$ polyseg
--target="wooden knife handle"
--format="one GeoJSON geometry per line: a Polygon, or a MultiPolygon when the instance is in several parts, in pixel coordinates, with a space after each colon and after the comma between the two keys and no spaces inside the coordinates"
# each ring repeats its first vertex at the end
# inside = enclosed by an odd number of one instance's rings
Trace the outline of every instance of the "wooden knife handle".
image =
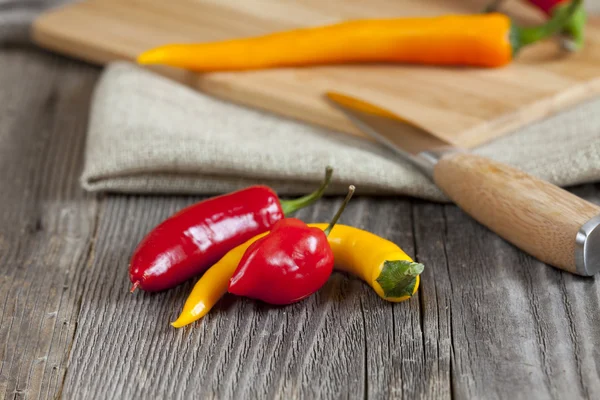
{"type": "Polygon", "coordinates": [[[583,225],[600,214],[600,207],[582,199],[556,186],[527,174],[515,168],[469,153],[450,153],[443,156],[435,166],[433,176],[436,183],[452,200],[475,219],[511,243],[544,262],[575,274],[590,275],[589,271],[582,270],[581,262],[576,260],[576,238],[583,225]]]}

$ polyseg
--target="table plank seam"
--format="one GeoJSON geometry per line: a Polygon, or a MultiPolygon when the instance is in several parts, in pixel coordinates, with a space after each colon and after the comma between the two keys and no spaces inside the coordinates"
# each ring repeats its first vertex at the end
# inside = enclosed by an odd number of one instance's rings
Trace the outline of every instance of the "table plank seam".
{"type": "Polygon", "coordinates": [[[368,364],[368,350],[367,343],[368,345],[367,336],[367,320],[365,314],[363,302],[363,298],[359,296],[359,301],[361,313],[363,329],[363,335],[364,335],[363,339],[364,345],[363,364],[364,372],[363,371],[364,380],[363,395],[366,400],[368,397],[368,390],[369,386],[368,384],[369,378],[368,371],[369,373],[368,364]]]}
{"type": "MultiPolygon", "coordinates": [[[[426,347],[425,330],[425,303],[424,305],[425,299],[424,292],[425,291],[421,290],[416,292],[416,296],[418,296],[419,312],[419,321],[420,327],[423,353],[422,355],[424,360],[426,357],[425,351],[426,347]]],[[[417,243],[416,223],[415,208],[415,204],[414,200],[410,200],[410,212],[411,234],[413,243],[414,261],[416,262],[420,262],[419,255],[419,247],[417,243]]]]}
{"type": "MultiPolygon", "coordinates": [[[[103,196],[97,196],[94,200],[97,204],[96,212],[92,221],[92,232],[89,239],[88,246],[85,256],[85,272],[89,272],[93,265],[99,228],[100,220],[104,212],[105,201],[103,196]]],[[[76,317],[75,326],[73,330],[68,348],[65,354],[68,360],[66,366],[59,388],[55,398],[57,399],[61,399],[67,376],[71,365],[71,361],[74,339],[79,328],[79,319],[81,312],[84,292],[82,291],[76,301],[75,313],[76,317]]],[[[84,289],[90,276],[86,273],[84,278],[80,284],[84,289]]]]}
{"type": "Polygon", "coordinates": [[[573,348],[573,353],[578,380],[582,394],[584,394],[585,398],[591,398],[587,388],[583,380],[583,374],[581,368],[580,349],[578,344],[577,335],[574,325],[573,314],[570,302],[569,301],[565,284],[565,271],[561,275],[561,292],[566,314],[569,332],[569,339],[573,348]]]}
{"type": "MultiPolygon", "coordinates": [[[[449,378],[450,386],[450,399],[453,400],[458,397],[456,384],[454,376],[454,370],[456,361],[455,358],[455,345],[453,332],[454,328],[452,312],[452,305],[448,309],[449,313],[448,317],[450,346],[449,378]]],[[[446,210],[448,206],[442,206],[442,213],[444,231],[442,243],[445,263],[448,275],[448,279],[450,287],[450,295],[449,300],[451,303],[451,299],[454,292],[452,279],[452,275],[450,269],[450,265],[446,243],[447,243],[448,231],[448,220],[446,210]]],[[[438,317],[439,319],[439,312],[438,317]]]]}

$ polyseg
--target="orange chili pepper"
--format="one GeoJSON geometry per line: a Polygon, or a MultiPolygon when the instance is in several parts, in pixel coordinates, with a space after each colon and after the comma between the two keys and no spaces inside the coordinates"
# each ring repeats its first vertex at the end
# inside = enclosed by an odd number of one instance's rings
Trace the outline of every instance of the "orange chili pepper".
{"type": "Polygon", "coordinates": [[[191,44],[171,44],[151,49],[139,55],[137,61],[141,64],[162,64],[201,72],[216,71],[262,69],[266,68],[364,62],[390,62],[435,65],[457,65],[487,67],[498,67],[509,63],[522,47],[546,38],[558,32],[569,20],[573,12],[579,7],[581,0],[573,0],[569,6],[568,12],[558,14],[544,24],[536,27],[520,27],[513,24],[509,17],[500,13],[490,13],[471,15],[453,15],[430,17],[355,20],[332,25],[284,31],[262,36],[215,42],[191,44]]]}

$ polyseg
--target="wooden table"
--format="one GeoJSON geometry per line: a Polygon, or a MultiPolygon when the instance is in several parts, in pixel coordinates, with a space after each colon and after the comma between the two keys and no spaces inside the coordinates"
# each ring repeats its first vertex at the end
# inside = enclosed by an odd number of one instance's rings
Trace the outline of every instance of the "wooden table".
{"type": "MultiPolygon", "coordinates": [[[[317,295],[289,307],[275,308],[239,298],[226,297],[204,320],[177,331],[168,324],[178,313],[194,282],[162,294],[129,293],[127,262],[134,247],[149,229],[178,209],[200,199],[196,197],[93,196],[81,190],[78,180],[82,166],[89,103],[100,69],[32,49],[8,48],[0,51],[0,129],[0,399],[63,398],[67,399],[232,398],[394,398],[555,399],[600,398],[600,281],[560,272],[527,256],[473,221],[454,206],[429,203],[407,198],[354,199],[342,222],[374,231],[397,242],[426,266],[421,289],[413,300],[398,304],[384,303],[361,281],[336,273],[317,295]]],[[[307,221],[326,219],[341,200],[334,197],[298,214],[307,221]]],[[[574,188],[575,193],[600,204],[600,184],[574,188]]]]}

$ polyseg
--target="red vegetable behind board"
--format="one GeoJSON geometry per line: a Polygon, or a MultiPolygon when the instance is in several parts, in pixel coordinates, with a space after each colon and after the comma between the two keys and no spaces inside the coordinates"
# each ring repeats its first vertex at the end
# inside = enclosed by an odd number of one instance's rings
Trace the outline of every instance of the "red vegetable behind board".
{"type": "Polygon", "coordinates": [[[297,210],[313,203],[321,197],[330,182],[333,170],[328,166],[324,182],[318,190],[306,196],[293,200],[281,201],[273,190],[265,186],[254,186],[228,194],[211,198],[187,207],[169,218],[156,227],[143,239],[135,250],[130,263],[130,279],[133,284],[132,291],[138,288],[148,291],[159,291],[171,288],[203,272],[222,257],[230,250],[260,233],[266,232],[278,221],[297,210]]]}

